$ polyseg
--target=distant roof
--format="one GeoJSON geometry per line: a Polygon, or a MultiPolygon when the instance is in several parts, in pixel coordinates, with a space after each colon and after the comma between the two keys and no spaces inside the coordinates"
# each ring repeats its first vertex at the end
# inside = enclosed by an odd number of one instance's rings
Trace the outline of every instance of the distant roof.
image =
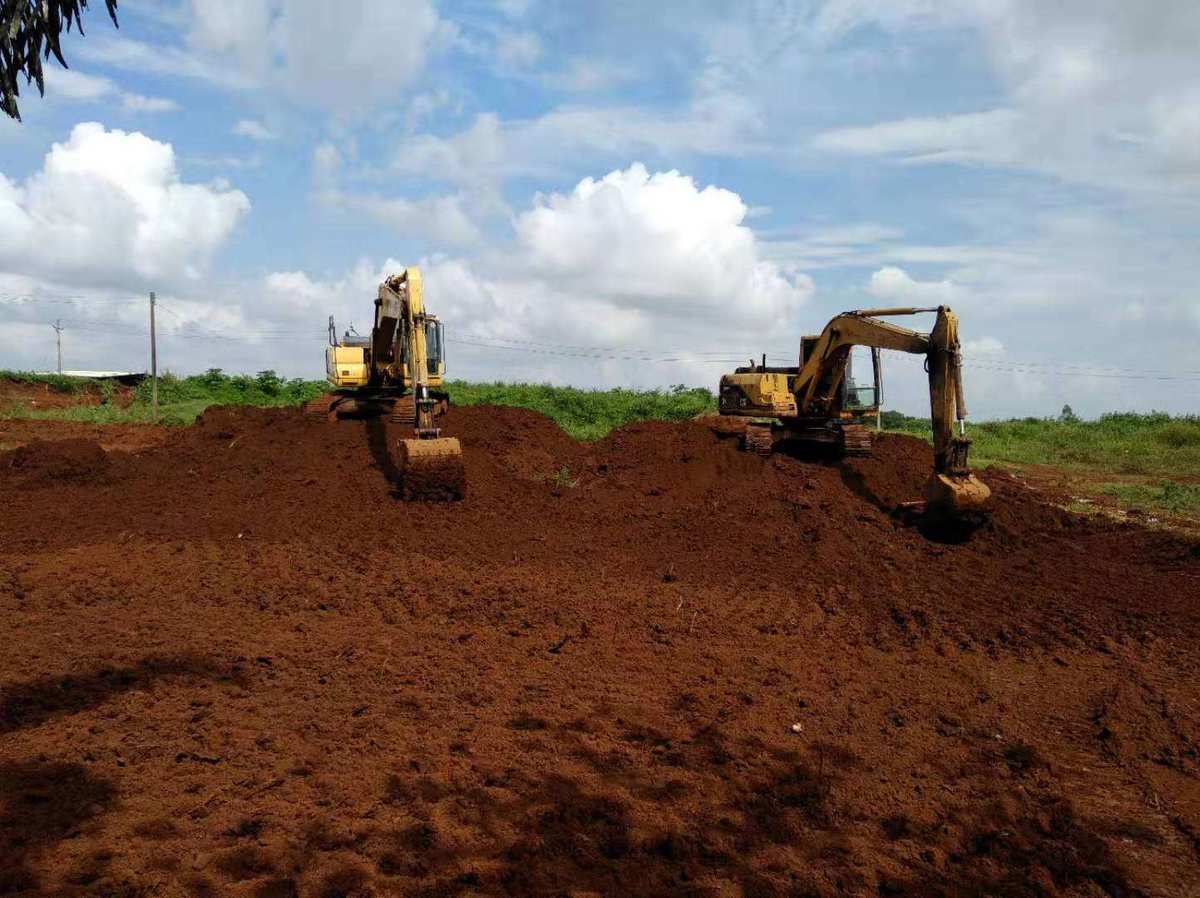
{"type": "MultiPolygon", "coordinates": [[[[92,370],[63,370],[60,376],[76,378],[98,380],[115,380],[127,386],[132,386],[138,384],[148,376],[145,372],[105,371],[92,370]]],[[[60,373],[55,371],[33,372],[45,376],[54,376],[60,373]]]]}
{"type": "Polygon", "coordinates": [[[97,379],[112,378],[141,377],[145,376],[145,372],[111,371],[87,370],[65,370],[61,372],[51,371],[35,373],[45,375],[53,375],[61,373],[62,376],[97,379]]]}

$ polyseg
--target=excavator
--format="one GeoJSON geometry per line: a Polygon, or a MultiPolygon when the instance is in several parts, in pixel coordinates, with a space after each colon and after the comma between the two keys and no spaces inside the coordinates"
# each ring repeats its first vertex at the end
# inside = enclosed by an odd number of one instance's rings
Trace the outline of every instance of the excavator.
{"type": "Polygon", "coordinates": [[[991,490],[969,470],[967,461],[970,442],[965,435],[966,405],[963,390],[957,316],[945,305],[932,308],[887,308],[850,311],[835,316],[819,335],[802,337],[798,366],[776,367],[752,363],[720,378],[719,410],[722,415],[748,418],[742,447],[766,456],[784,439],[821,444],[844,456],[870,455],[871,431],[867,421],[879,413],[881,379],[880,350],[891,350],[924,356],[929,382],[934,443],[934,469],[926,485],[923,510],[931,516],[960,519],[984,510],[991,490]],[[855,386],[851,375],[851,349],[856,346],[871,348],[874,383],[867,402],[862,401],[863,388],[855,386]],[[930,333],[921,333],[880,319],[934,312],[937,318],[930,333]]]}
{"type": "Polygon", "coordinates": [[[444,344],[441,321],[424,310],[421,270],[411,266],[397,275],[390,276],[379,286],[372,329],[369,338],[349,330],[339,339],[332,315],[329,320],[330,345],[326,349],[326,377],[335,390],[306,404],[305,412],[309,417],[331,420],[348,417],[372,419],[387,413],[393,423],[412,425],[413,437],[399,441],[398,454],[403,496],[408,499],[448,500],[461,498],[465,478],[459,439],[442,436],[435,419],[448,409],[448,394],[438,390],[444,378],[444,344]]]}

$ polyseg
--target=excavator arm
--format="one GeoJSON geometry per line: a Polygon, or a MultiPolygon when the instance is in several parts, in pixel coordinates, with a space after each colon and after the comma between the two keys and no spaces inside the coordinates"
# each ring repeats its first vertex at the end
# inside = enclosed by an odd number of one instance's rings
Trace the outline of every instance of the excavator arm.
{"type": "Polygon", "coordinates": [[[419,270],[414,268],[386,280],[381,286],[377,308],[392,307],[392,297],[399,298],[399,338],[394,342],[404,347],[403,358],[395,358],[393,375],[398,379],[402,373],[399,369],[402,364],[406,366],[415,397],[413,425],[419,439],[437,439],[441,432],[434,424],[436,400],[430,396],[428,346],[426,336],[426,323],[428,319],[423,304],[423,286],[419,270]]]}
{"type": "Polygon", "coordinates": [[[435,423],[436,400],[430,395],[428,350],[425,324],[431,319],[424,311],[422,281],[419,269],[409,268],[400,274],[390,277],[381,284],[376,302],[376,325],[373,334],[374,344],[386,343],[386,355],[372,355],[376,364],[384,368],[391,379],[400,380],[406,367],[414,395],[414,438],[400,440],[399,449],[406,498],[462,498],[464,478],[461,445],[456,438],[443,436],[435,423]]]}

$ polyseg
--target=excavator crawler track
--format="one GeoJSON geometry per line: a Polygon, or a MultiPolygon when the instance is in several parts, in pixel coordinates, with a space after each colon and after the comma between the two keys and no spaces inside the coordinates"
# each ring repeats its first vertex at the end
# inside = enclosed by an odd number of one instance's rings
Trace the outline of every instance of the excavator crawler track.
{"type": "Polygon", "coordinates": [[[870,430],[866,425],[844,424],[840,426],[840,443],[844,454],[849,457],[870,457],[872,444],[872,435],[870,430]]]}
{"type": "Polygon", "coordinates": [[[412,425],[415,419],[416,402],[414,395],[410,394],[396,400],[392,407],[390,418],[391,423],[412,425]]]}
{"type": "Polygon", "coordinates": [[[767,424],[748,424],[745,429],[744,440],[744,450],[765,457],[770,456],[774,443],[774,438],[771,426],[767,424]]]}
{"type": "Polygon", "coordinates": [[[306,417],[313,420],[330,420],[334,415],[333,405],[337,397],[332,394],[325,394],[305,403],[303,407],[303,412],[306,417]]]}

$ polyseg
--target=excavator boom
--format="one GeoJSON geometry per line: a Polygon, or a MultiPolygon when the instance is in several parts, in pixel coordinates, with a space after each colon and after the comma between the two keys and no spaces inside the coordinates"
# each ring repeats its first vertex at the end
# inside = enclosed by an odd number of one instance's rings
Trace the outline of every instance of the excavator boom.
{"type": "Polygon", "coordinates": [[[406,499],[444,500],[461,498],[465,479],[461,446],[457,438],[443,437],[434,420],[438,402],[429,394],[429,358],[427,352],[426,325],[430,318],[424,311],[422,281],[418,269],[408,269],[402,274],[388,279],[380,287],[377,308],[399,308],[401,334],[406,343],[406,359],[413,382],[414,414],[412,421],[414,437],[399,441],[400,466],[403,476],[403,492],[406,499]]]}

